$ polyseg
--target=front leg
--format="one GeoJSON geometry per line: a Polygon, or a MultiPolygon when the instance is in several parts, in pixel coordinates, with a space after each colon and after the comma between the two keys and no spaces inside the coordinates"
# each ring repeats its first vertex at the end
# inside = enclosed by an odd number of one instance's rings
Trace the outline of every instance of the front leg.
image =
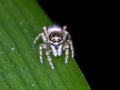
{"type": "Polygon", "coordinates": [[[47,46],[45,45],[47,44],[40,44],[39,49],[39,54],[40,62],[43,63],[42,54],[43,47],[45,50],[47,46]]]}
{"type": "Polygon", "coordinates": [[[64,45],[65,51],[65,64],[69,63],[68,62],[69,52],[69,45],[67,43],[64,45]]]}
{"type": "Polygon", "coordinates": [[[72,59],[74,59],[74,49],[73,44],[71,40],[68,41],[68,42],[70,46],[71,54],[72,59]]]}
{"type": "Polygon", "coordinates": [[[53,68],[54,70],[54,66],[51,59],[50,54],[50,50],[46,50],[46,55],[48,60],[52,70],[53,68]]]}

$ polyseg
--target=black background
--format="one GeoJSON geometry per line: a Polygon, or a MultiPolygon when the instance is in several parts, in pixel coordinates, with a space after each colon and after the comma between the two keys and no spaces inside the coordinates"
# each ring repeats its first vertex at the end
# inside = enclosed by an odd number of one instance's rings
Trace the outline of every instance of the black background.
{"type": "Polygon", "coordinates": [[[53,22],[54,23],[56,23],[62,26],[67,25],[69,33],[70,32],[73,42],[75,50],[75,57],[76,61],[84,74],[92,90],[97,90],[95,89],[96,87],[96,66],[94,61],[90,59],[88,61],[88,31],[90,31],[91,19],[91,12],[89,2],[85,1],[84,2],[79,1],[79,2],[74,0],[67,2],[69,1],[63,0],[38,0],[38,2],[42,7],[47,14],[53,22]]]}

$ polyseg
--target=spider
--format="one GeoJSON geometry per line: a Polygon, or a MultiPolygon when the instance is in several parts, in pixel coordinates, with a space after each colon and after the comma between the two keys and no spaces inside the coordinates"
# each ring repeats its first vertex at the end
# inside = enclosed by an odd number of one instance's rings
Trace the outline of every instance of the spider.
{"type": "Polygon", "coordinates": [[[61,56],[63,50],[65,50],[65,64],[68,63],[69,53],[71,50],[71,56],[74,60],[74,49],[70,34],[69,33],[66,29],[67,29],[67,26],[64,26],[62,27],[58,25],[54,24],[55,25],[51,25],[47,27],[48,26],[43,26],[43,32],[39,33],[38,36],[37,35],[33,42],[33,45],[35,45],[37,41],[40,37],[42,37],[43,43],[42,42],[39,46],[39,54],[40,62],[43,63],[42,54],[42,49],[43,49],[47,50],[45,52],[46,55],[51,68],[52,69],[54,69],[54,64],[53,66],[52,60],[50,56],[50,52],[52,52],[55,57],[60,56],[61,56]]]}

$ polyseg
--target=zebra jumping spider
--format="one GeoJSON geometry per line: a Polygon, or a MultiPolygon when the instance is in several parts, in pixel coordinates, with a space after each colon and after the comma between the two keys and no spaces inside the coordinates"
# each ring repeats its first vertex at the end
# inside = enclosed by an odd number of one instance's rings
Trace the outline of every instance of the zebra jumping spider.
{"type": "Polygon", "coordinates": [[[33,43],[35,45],[37,40],[41,37],[42,37],[43,43],[40,44],[39,49],[39,54],[40,62],[43,63],[42,54],[42,49],[43,49],[47,50],[45,52],[48,60],[52,70],[53,68],[54,70],[54,64],[53,66],[52,60],[50,56],[50,52],[52,51],[52,52],[55,57],[57,56],[61,56],[63,50],[65,50],[65,56],[66,54],[65,59],[65,63],[69,62],[68,61],[69,55],[70,50],[71,52],[71,57],[74,58],[74,48],[72,42],[71,37],[68,31],[66,29],[68,28],[65,26],[63,26],[63,29],[61,26],[57,25],[51,25],[47,27],[45,25],[43,28],[43,32],[38,34],[34,40],[33,43]]]}

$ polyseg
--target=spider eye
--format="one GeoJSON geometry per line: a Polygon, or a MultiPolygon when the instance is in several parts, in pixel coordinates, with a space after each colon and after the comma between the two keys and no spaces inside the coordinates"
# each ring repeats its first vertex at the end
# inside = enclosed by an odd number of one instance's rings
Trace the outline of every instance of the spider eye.
{"type": "Polygon", "coordinates": [[[55,39],[52,40],[54,44],[56,41],[55,39]]]}
{"type": "Polygon", "coordinates": [[[62,39],[58,39],[57,42],[60,42],[61,40],[62,39]]]}

